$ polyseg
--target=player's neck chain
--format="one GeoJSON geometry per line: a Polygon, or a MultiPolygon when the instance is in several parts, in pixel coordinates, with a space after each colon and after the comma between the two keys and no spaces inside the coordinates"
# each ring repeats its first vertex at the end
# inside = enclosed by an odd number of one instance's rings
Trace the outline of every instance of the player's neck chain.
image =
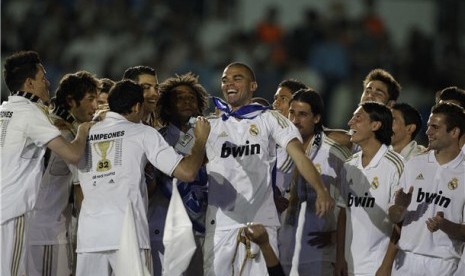
{"type": "Polygon", "coordinates": [[[23,97],[31,101],[31,102],[38,103],[42,103],[42,102],[39,97],[29,92],[21,91],[16,91],[11,93],[12,96],[18,96],[23,97]]]}
{"type": "Polygon", "coordinates": [[[61,118],[67,122],[73,125],[73,124],[77,123],[75,118],[69,112],[63,108],[58,106],[57,106],[53,109],[52,113],[61,118]]]}

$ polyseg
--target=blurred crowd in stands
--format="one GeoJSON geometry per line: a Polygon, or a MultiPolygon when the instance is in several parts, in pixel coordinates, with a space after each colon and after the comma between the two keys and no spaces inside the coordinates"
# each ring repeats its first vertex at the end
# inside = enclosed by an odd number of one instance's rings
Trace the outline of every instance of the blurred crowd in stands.
{"type": "MultiPolygon", "coordinates": [[[[280,9],[276,6],[268,6],[254,28],[246,29],[240,28],[241,19],[237,12],[239,0],[197,0],[43,0],[39,1],[19,0],[3,0],[1,4],[2,58],[18,50],[29,49],[39,52],[44,60],[53,95],[59,80],[64,74],[83,69],[98,75],[116,80],[121,79],[124,68],[141,64],[155,67],[161,82],[165,76],[191,71],[200,77],[200,81],[211,95],[219,95],[219,76],[223,67],[231,61],[242,61],[248,63],[256,71],[259,87],[257,95],[271,100],[280,81],[289,78],[298,79],[322,93],[328,112],[325,117],[331,127],[346,127],[346,120],[358,102],[364,76],[374,68],[383,68],[391,72],[400,82],[403,88],[401,98],[410,103],[424,114],[428,114],[436,91],[447,86],[465,87],[465,45],[463,27],[458,26],[465,21],[460,15],[465,9],[461,0],[437,1],[437,33],[432,36],[414,28],[410,32],[405,45],[394,45],[390,33],[376,11],[376,0],[364,1],[365,11],[361,17],[354,19],[346,16],[344,1],[328,1],[332,13],[324,14],[312,8],[299,11],[295,16],[301,18],[300,24],[286,29],[280,22],[280,9]]],[[[2,82],[2,101],[9,93],[2,82]]]]}

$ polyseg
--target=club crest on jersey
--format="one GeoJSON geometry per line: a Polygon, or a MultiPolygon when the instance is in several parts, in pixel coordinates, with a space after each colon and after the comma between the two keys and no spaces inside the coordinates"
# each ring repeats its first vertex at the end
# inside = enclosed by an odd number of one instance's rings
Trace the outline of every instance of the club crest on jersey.
{"type": "Polygon", "coordinates": [[[194,138],[189,134],[185,134],[179,141],[179,144],[184,147],[194,138]]]}
{"type": "Polygon", "coordinates": [[[249,133],[253,136],[255,136],[259,134],[259,130],[257,126],[255,124],[251,124],[249,129],[249,133]]]}
{"type": "Polygon", "coordinates": [[[378,188],[379,186],[379,182],[378,177],[374,177],[374,178],[370,186],[372,190],[373,188],[374,190],[378,188]]]}
{"type": "Polygon", "coordinates": [[[458,186],[458,180],[457,178],[453,178],[450,182],[449,180],[448,187],[451,190],[455,190],[458,186]]]}

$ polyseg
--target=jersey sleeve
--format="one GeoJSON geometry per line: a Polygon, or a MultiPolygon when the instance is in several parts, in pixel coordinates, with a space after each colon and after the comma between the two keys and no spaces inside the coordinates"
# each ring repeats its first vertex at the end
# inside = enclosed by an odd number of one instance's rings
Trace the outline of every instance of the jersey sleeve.
{"type": "Polygon", "coordinates": [[[298,130],[291,121],[290,121],[285,117],[276,111],[268,111],[268,123],[270,127],[272,137],[278,145],[284,149],[286,149],[287,145],[292,139],[297,138],[302,143],[302,139],[298,130]]]}
{"type": "Polygon", "coordinates": [[[177,153],[164,139],[159,132],[152,128],[146,128],[146,133],[144,136],[144,141],[145,151],[147,155],[148,161],[158,169],[167,175],[172,176],[173,172],[181,160],[182,160],[183,156],[177,153]]]}
{"type": "Polygon", "coordinates": [[[53,139],[61,135],[60,131],[56,128],[42,111],[40,111],[38,107],[32,106],[34,113],[29,116],[28,121],[28,125],[26,131],[26,136],[30,138],[37,146],[41,147],[45,145],[53,139]]]}

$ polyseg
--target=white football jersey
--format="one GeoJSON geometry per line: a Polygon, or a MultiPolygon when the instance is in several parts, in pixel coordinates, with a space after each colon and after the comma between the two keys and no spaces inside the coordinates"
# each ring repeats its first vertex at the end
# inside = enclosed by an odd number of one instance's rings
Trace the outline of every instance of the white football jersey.
{"type": "Polygon", "coordinates": [[[132,123],[122,116],[113,112],[108,112],[104,120],[96,124],[90,129],[86,152],[78,166],[80,183],[84,194],[84,198],[79,218],[77,252],[92,252],[118,249],[125,212],[128,201],[132,202],[136,228],[140,249],[150,249],[147,216],[146,194],[147,190],[144,174],[144,170],[147,160],[166,175],[170,176],[183,157],[167,144],[163,138],[154,128],[138,123],[132,123]]]}
{"type": "MultiPolygon", "coordinates": [[[[30,217],[29,244],[34,245],[41,245],[64,244],[69,242],[70,238],[67,230],[71,221],[71,207],[69,200],[73,182],[78,182],[77,177],[77,171],[75,166],[68,164],[56,154],[51,152],[47,167],[42,178],[36,204],[30,217]]],[[[64,138],[68,141],[72,141],[75,136],[73,126],[58,116],[52,113],[50,117],[54,123],[60,130],[64,138]]]]}
{"type": "Polygon", "coordinates": [[[50,121],[47,117],[46,111],[26,98],[19,96],[10,96],[0,107],[0,125],[1,129],[0,138],[1,160],[0,203],[0,222],[3,223],[8,220],[31,211],[35,203],[40,181],[44,168],[43,157],[45,153],[47,143],[60,135],[59,131],[50,121]]]}
{"type": "Polygon", "coordinates": [[[359,274],[374,275],[383,260],[389,241],[393,226],[388,217],[387,212],[394,195],[398,189],[399,179],[404,167],[403,158],[383,144],[367,166],[362,167],[362,152],[355,153],[344,165],[341,176],[341,196],[337,204],[345,208],[347,217],[346,222],[345,253],[349,274],[359,274]]]}
{"type": "MultiPolygon", "coordinates": [[[[337,217],[339,212],[339,208],[334,208],[334,212],[321,218],[316,215],[315,211],[316,193],[306,180],[300,175],[297,182],[297,191],[300,202],[307,201],[307,209],[305,215],[305,222],[303,226],[299,264],[303,264],[320,261],[335,262],[336,249],[335,244],[319,249],[307,243],[312,238],[307,234],[311,232],[328,232],[335,231],[337,226],[337,217]]],[[[345,147],[338,144],[323,133],[317,139],[313,139],[306,150],[306,155],[311,159],[321,176],[325,186],[333,198],[337,199],[339,195],[339,173],[346,159],[351,155],[351,151],[345,147]]],[[[288,218],[283,221],[278,233],[280,260],[283,265],[291,266],[294,251],[298,211],[291,222],[288,218]]],[[[287,218],[290,208],[288,208],[282,217],[287,218]]],[[[305,272],[301,271],[301,274],[305,272]]]]}
{"type": "Polygon", "coordinates": [[[401,233],[401,237],[398,244],[401,249],[405,251],[417,254],[446,259],[459,259],[462,253],[462,248],[463,242],[450,239],[447,234],[440,230],[432,233],[428,230],[425,223],[427,219],[436,216],[437,211],[443,212],[445,218],[455,223],[464,224],[465,202],[465,155],[461,152],[454,160],[442,165],[438,164],[435,157],[434,150],[413,158],[406,164],[405,169],[400,181],[401,186],[406,192],[410,186],[414,187],[412,198],[403,222],[401,233]]]}
{"type": "Polygon", "coordinates": [[[275,111],[266,111],[252,119],[246,119],[238,120],[232,117],[224,121],[221,117],[210,119],[211,130],[206,147],[206,151],[208,159],[207,168],[209,188],[206,225],[207,231],[214,229],[230,229],[243,225],[248,222],[261,223],[266,226],[279,226],[279,222],[272,192],[272,170],[276,160],[276,143],[285,149],[289,141],[296,138],[301,140],[298,130],[287,118],[275,111]]]}

